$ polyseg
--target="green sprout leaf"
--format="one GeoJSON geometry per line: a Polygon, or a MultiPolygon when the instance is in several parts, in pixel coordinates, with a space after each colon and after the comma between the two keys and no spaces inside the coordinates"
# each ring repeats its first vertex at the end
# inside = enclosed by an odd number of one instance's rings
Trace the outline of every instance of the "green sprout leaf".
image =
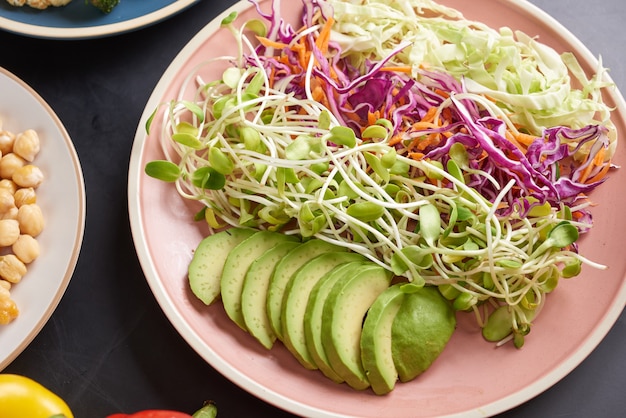
{"type": "Polygon", "coordinates": [[[469,156],[465,147],[463,144],[457,142],[452,145],[449,152],[450,157],[452,158],[459,167],[465,169],[469,168],[469,156]]]}
{"type": "Polygon", "coordinates": [[[200,168],[193,172],[191,179],[193,185],[200,188],[210,190],[218,190],[222,189],[225,185],[225,176],[214,169],[214,168],[207,166],[200,168]]]}
{"type": "Polygon", "coordinates": [[[242,69],[235,67],[229,67],[224,71],[222,75],[222,79],[225,84],[232,89],[236,88],[242,76],[242,69]]]}
{"type": "Polygon", "coordinates": [[[351,204],[346,210],[347,215],[348,215],[364,222],[371,222],[376,220],[380,218],[385,212],[385,208],[373,202],[366,201],[364,202],[359,202],[351,204]]]}
{"type": "Polygon", "coordinates": [[[512,325],[513,317],[509,307],[505,305],[498,308],[490,314],[485,325],[482,330],[482,335],[487,341],[496,342],[502,340],[513,332],[512,325]]]}
{"type": "Polygon", "coordinates": [[[441,216],[437,207],[433,204],[430,203],[419,207],[419,230],[422,238],[432,247],[441,234],[441,216]]]}
{"type": "Polygon", "coordinates": [[[353,130],[347,127],[343,126],[336,126],[330,129],[331,135],[329,141],[338,145],[342,145],[347,147],[352,148],[356,146],[356,136],[353,130]]]}
{"type": "Polygon", "coordinates": [[[265,77],[263,73],[259,70],[245,88],[244,93],[248,95],[258,96],[264,84],[265,77]]]}
{"type": "Polygon", "coordinates": [[[214,146],[210,148],[209,155],[209,162],[212,168],[216,170],[219,174],[227,175],[232,173],[234,169],[234,164],[227,155],[218,148],[214,146]]]}
{"type": "Polygon", "coordinates": [[[237,17],[237,12],[233,11],[226,17],[222,20],[221,25],[224,26],[230,25],[237,17]]]}
{"type": "Polygon", "coordinates": [[[196,136],[187,133],[176,133],[171,135],[171,139],[181,144],[190,148],[198,150],[204,147],[202,143],[196,136]]]}
{"type": "Polygon", "coordinates": [[[397,153],[395,149],[396,148],[388,147],[386,152],[382,155],[380,159],[382,164],[385,168],[390,169],[396,164],[397,158],[397,153]]]}
{"type": "Polygon", "coordinates": [[[261,136],[258,131],[251,127],[243,126],[245,127],[240,128],[239,135],[242,140],[246,149],[257,152],[261,153],[265,153],[266,148],[262,141],[261,136]]]}
{"type": "Polygon", "coordinates": [[[147,134],[149,135],[150,133],[150,129],[155,116],[158,110],[158,108],[156,108],[148,118],[145,125],[145,129],[147,134]]]}
{"type": "Polygon", "coordinates": [[[195,103],[188,101],[182,101],[182,104],[189,110],[193,113],[200,123],[204,122],[205,115],[202,108],[198,105],[195,103]]]}
{"type": "Polygon", "coordinates": [[[388,183],[390,179],[390,175],[389,171],[383,164],[381,160],[378,156],[370,152],[366,152],[363,154],[368,164],[384,183],[388,183]]]}
{"type": "Polygon", "coordinates": [[[365,128],[361,134],[361,137],[365,139],[371,139],[373,138],[378,139],[382,139],[386,138],[388,134],[388,130],[384,127],[380,125],[371,125],[365,128]]]}
{"type": "Polygon", "coordinates": [[[172,182],[177,181],[181,174],[180,168],[175,164],[169,161],[161,160],[156,160],[147,163],[144,170],[147,175],[162,181],[168,182],[172,182]]]}
{"type": "Polygon", "coordinates": [[[331,117],[329,112],[327,110],[323,110],[320,114],[318,121],[318,126],[320,129],[327,130],[330,128],[331,121],[331,117]]]}
{"type": "Polygon", "coordinates": [[[312,140],[315,138],[305,135],[300,135],[291,142],[285,149],[285,157],[290,160],[303,160],[309,158],[310,155],[313,149],[312,146],[312,140]]]}
{"type": "Polygon", "coordinates": [[[246,21],[244,25],[245,29],[252,31],[255,35],[262,37],[268,36],[267,35],[267,28],[264,22],[258,19],[251,19],[247,21],[246,21]]]}
{"type": "Polygon", "coordinates": [[[447,167],[446,167],[449,174],[450,174],[457,180],[463,184],[465,184],[465,180],[461,169],[457,163],[454,160],[450,159],[447,163],[447,167]]]}

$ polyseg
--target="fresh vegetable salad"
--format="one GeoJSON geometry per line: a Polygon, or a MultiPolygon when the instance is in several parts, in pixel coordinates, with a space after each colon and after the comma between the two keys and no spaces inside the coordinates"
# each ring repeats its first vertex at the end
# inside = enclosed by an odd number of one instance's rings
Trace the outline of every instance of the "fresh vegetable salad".
{"type": "Polygon", "coordinates": [[[376,1],[303,0],[301,25],[294,27],[281,18],[279,0],[268,13],[257,6],[259,18],[240,23],[234,14],[222,21],[223,30],[231,30],[238,54],[213,59],[203,65],[227,66],[220,79],[205,80],[195,72],[188,81],[198,85],[195,99],[166,102],[153,116],[165,120],[160,134],[165,160],[149,162],[145,168],[150,176],[173,182],[182,196],[205,204],[198,216],[216,230],[228,227],[250,227],[328,241],[353,250],[418,286],[436,286],[457,310],[474,312],[486,339],[521,347],[535,317],[561,279],[576,276],[584,265],[604,269],[578,252],[577,239],[592,228],[592,191],[606,180],[615,166],[611,161],[618,141],[608,108],[602,101],[602,90],[611,87],[603,67],[588,78],[571,53],[560,54],[529,35],[506,28],[494,29],[464,18],[458,11],[428,0],[376,1]]]}

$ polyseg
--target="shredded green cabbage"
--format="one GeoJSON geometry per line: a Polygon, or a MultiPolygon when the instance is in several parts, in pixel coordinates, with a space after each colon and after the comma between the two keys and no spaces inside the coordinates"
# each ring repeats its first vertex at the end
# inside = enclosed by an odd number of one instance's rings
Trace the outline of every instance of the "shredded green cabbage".
{"type": "Polygon", "coordinates": [[[611,85],[605,76],[606,70],[600,64],[594,76],[589,80],[572,53],[560,54],[550,47],[523,33],[506,27],[495,30],[480,22],[465,19],[460,12],[429,0],[367,0],[359,4],[343,0],[327,0],[333,10],[335,22],[331,38],[341,46],[342,56],[347,57],[357,66],[363,65],[366,60],[376,61],[388,58],[401,42],[412,42],[400,53],[395,55],[388,65],[412,66],[415,75],[419,67],[445,72],[464,82],[468,91],[489,96],[510,113],[513,122],[526,128],[531,134],[540,135],[543,129],[553,126],[567,126],[578,129],[590,124],[601,124],[608,128],[613,150],[617,135],[610,118],[610,109],[602,100],[601,90],[611,85]],[[573,87],[573,80],[580,84],[580,88],[573,87]]]}

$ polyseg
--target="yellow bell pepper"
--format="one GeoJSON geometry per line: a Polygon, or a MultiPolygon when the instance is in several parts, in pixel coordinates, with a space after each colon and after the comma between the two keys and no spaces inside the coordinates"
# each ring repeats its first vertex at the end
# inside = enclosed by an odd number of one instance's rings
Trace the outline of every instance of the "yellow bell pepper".
{"type": "Polygon", "coordinates": [[[29,378],[23,376],[12,374],[0,374],[0,418],[73,418],[73,415],[68,405],[61,398],[39,383],[29,378]]]}

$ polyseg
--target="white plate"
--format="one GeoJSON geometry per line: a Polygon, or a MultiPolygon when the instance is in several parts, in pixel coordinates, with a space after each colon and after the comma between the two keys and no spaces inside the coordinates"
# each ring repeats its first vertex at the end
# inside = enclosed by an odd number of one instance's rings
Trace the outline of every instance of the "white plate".
{"type": "Polygon", "coordinates": [[[47,322],[60,301],[69,283],[77,262],[83,237],[85,216],[85,188],[80,164],[72,142],[62,123],[47,103],[30,87],[10,72],[0,67],[0,115],[4,129],[15,133],[34,128],[40,136],[41,150],[34,162],[44,172],[45,180],[37,190],[37,202],[42,209],[46,223],[43,232],[37,237],[40,247],[40,256],[30,265],[22,281],[12,287],[11,293],[20,310],[19,317],[7,325],[0,325],[0,371],[19,355],[35,337],[47,322]]]}
{"type": "MultiPolygon", "coordinates": [[[[129,212],[136,249],[147,280],[162,309],[184,339],[213,367],[245,390],[268,402],[298,415],[326,417],[354,416],[367,417],[432,417],[436,416],[483,417],[500,413],[532,398],[556,383],[583,361],[604,337],[621,313],[626,301],[626,263],[620,236],[613,232],[626,230],[626,218],[620,214],[626,200],[622,189],[626,181],[626,168],[615,171],[609,180],[593,194],[595,227],[581,242],[581,251],[593,260],[611,266],[606,272],[585,268],[580,276],[566,281],[554,292],[522,349],[517,351],[511,344],[496,349],[483,340],[478,329],[464,317],[443,354],[424,375],[407,384],[398,384],[393,392],[385,396],[374,396],[371,391],[356,391],[325,378],[317,371],[305,370],[280,343],[269,352],[227,318],[220,303],[206,307],[191,294],[187,282],[186,271],[194,249],[207,232],[191,219],[198,207],[182,200],[171,185],[147,177],[143,170],[146,163],[162,157],[157,138],[146,136],[145,122],[159,104],[178,97],[179,91],[196,65],[215,56],[230,55],[234,41],[218,24],[230,11],[239,11],[242,20],[258,16],[248,2],[241,2],[219,16],[196,35],[174,60],[162,77],[148,102],[137,131],[129,171],[129,212]]],[[[559,50],[575,52],[585,72],[592,73],[597,67],[597,60],[579,40],[555,20],[530,3],[514,0],[441,0],[444,4],[460,9],[470,19],[481,20],[492,26],[507,26],[524,31],[559,50]]],[[[607,92],[607,104],[616,106],[614,120],[620,136],[626,137],[626,112],[622,96],[616,92],[607,92]]],[[[285,20],[297,26],[299,2],[281,2],[285,20]]],[[[621,144],[613,161],[624,168],[626,147],[621,144]]],[[[159,132],[159,117],[153,119],[152,132],[159,132]]],[[[220,75],[203,73],[204,81],[220,75]]],[[[267,0],[260,3],[267,13],[269,4],[267,0]]]]}
{"type": "Polygon", "coordinates": [[[50,7],[42,11],[26,7],[17,7],[11,6],[4,0],[0,0],[0,28],[24,35],[43,38],[60,39],[82,39],[109,36],[135,30],[164,20],[180,12],[198,2],[200,0],[122,0],[109,14],[105,14],[94,7],[85,4],[85,0],[74,0],[65,7],[50,7]]]}

